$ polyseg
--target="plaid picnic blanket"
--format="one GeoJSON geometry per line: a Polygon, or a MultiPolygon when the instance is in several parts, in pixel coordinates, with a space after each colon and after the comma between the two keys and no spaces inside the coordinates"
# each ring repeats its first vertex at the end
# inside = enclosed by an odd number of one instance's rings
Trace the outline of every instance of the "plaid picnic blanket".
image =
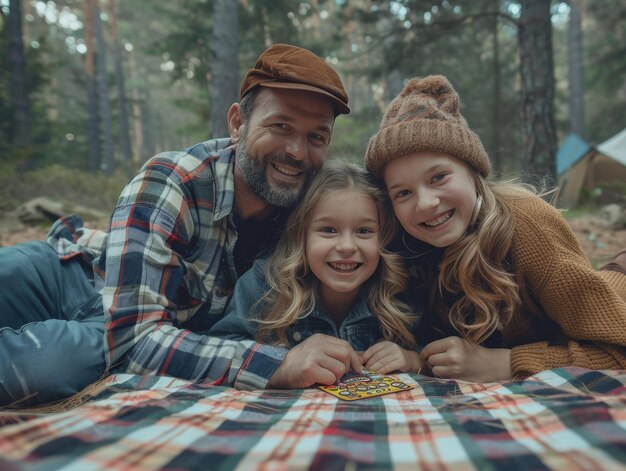
{"type": "Polygon", "coordinates": [[[574,368],[545,371],[529,379],[504,383],[476,384],[411,375],[398,375],[404,381],[415,385],[413,390],[351,402],[342,401],[318,389],[283,391],[239,391],[226,387],[197,384],[166,377],[117,375],[95,399],[66,412],[22,417],[23,421],[8,420],[0,428],[0,469],[53,470],[174,470],[197,469],[218,470],[283,469],[356,470],[415,469],[460,470],[597,470],[625,469],[626,463],[626,371],[592,371],[574,368]]]}

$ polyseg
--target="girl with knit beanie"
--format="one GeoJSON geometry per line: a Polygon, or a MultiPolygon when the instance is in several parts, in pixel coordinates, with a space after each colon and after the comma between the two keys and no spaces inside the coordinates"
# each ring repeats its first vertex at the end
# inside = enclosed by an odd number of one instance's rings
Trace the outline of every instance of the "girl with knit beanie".
{"type": "Polygon", "coordinates": [[[419,355],[424,367],[429,368],[435,376],[484,382],[526,377],[543,370],[567,366],[575,366],[593,369],[626,369],[626,255],[622,253],[599,272],[593,269],[571,230],[559,211],[546,202],[530,187],[514,183],[488,180],[490,162],[479,138],[469,127],[459,111],[459,97],[448,80],[443,75],[411,79],[387,108],[378,131],[370,140],[365,159],[367,169],[384,182],[403,230],[397,248],[404,253],[428,306],[421,325],[421,340],[425,346],[419,355]]]}

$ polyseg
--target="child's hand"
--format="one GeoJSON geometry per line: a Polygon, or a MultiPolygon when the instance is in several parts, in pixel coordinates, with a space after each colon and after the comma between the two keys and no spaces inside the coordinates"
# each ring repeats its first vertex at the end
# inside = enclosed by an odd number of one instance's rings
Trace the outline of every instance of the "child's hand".
{"type": "Polygon", "coordinates": [[[452,336],[432,342],[424,347],[420,353],[421,361],[429,366],[434,376],[442,378],[450,378],[478,382],[491,382],[511,379],[510,354],[510,349],[490,349],[459,337],[452,336]]]}
{"type": "Polygon", "coordinates": [[[361,361],[367,368],[378,372],[382,374],[386,374],[394,371],[419,373],[421,362],[417,352],[401,348],[400,346],[392,342],[384,340],[372,346],[362,354],[361,361]]]}

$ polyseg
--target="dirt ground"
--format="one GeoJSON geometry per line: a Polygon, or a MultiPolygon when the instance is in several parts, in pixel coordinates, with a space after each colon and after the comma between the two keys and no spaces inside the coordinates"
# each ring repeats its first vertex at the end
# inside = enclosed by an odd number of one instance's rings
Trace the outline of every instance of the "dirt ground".
{"type": "MultiPolygon", "coordinates": [[[[608,230],[603,228],[598,218],[594,216],[581,216],[569,220],[570,225],[594,266],[600,267],[615,254],[626,247],[626,229],[620,230],[608,230]]],[[[0,247],[13,245],[25,241],[45,238],[49,225],[31,226],[25,226],[17,221],[0,215],[0,247]]],[[[106,228],[107,221],[86,221],[84,226],[95,228],[106,228]]]]}
{"type": "MultiPolygon", "coordinates": [[[[18,221],[15,217],[4,214],[0,214],[0,247],[4,247],[14,245],[23,242],[33,240],[41,240],[45,239],[47,233],[52,223],[42,223],[34,225],[25,225],[18,221]]],[[[85,227],[99,229],[106,229],[108,224],[107,220],[85,220],[85,227]]]]}
{"type": "Polygon", "coordinates": [[[618,230],[608,230],[603,227],[599,219],[594,216],[581,216],[568,221],[576,236],[594,266],[598,268],[608,261],[619,251],[626,248],[626,229],[618,230]]]}

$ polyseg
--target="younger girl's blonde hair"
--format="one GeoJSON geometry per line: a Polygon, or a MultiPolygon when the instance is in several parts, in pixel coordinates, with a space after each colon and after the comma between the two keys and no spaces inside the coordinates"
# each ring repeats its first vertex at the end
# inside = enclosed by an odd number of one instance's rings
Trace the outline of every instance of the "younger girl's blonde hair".
{"type": "Polygon", "coordinates": [[[309,268],[305,254],[306,234],[311,216],[321,198],[332,192],[354,191],[372,197],[378,209],[378,234],[380,249],[380,262],[368,285],[369,290],[368,303],[370,309],[379,320],[384,338],[407,347],[415,347],[415,340],[409,329],[415,319],[406,306],[395,297],[407,287],[408,273],[400,255],[388,251],[384,248],[392,239],[397,231],[398,226],[386,192],[380,188],[366,171],[357,165],[340,161],[330,161],[325,164],[308,189],[302,200],[290,216],[284,231],[274,253],[266,266],[267,279],[270,289],[265,299],[268,303],[268,308],[260,323],[257,333],[257,340],[280,345],[288,345],[287,330],[289,326],[311,313],[317,302],[319,282],[309,268]]]}

